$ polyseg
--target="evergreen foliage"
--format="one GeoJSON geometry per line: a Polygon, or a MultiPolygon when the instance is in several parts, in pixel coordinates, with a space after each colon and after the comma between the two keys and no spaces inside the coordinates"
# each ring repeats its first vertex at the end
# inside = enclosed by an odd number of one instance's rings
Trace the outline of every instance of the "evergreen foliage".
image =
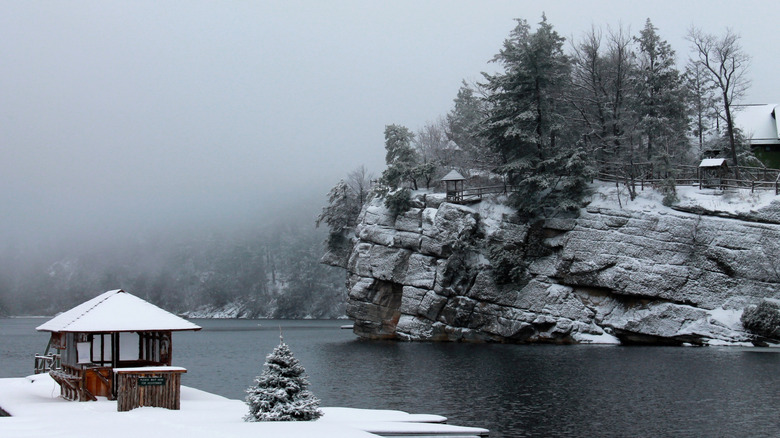
{"type": "Polygon", "coordinates": [[[563,52],[563,40],[543,16],[537,30],[533,33],[526,20],[517,20],[517,25],[494,60],[503,65],[503,72],[493,75],[485,74],[488,106],[488,116],[483,132],[487,145],[500,155],[503,165],[498,169],[515,188],[514,205],[522,215],[554,214],[559,210],[571,210],[577,208],[585,190],[588,173],[584,152],[568,135],[565,122],[566,105],[563,100],[566,88],[569,83],[570,60],[563,52]]]}
{"type": "Polygon", "coordinates": [[[318,228],[323,221],[328,225],[329,229],[332,234],[338,234],[342,232],[347,228],[354,226],[361,206],[358,200],[358,196],[354,191],[344,180],[340,180],[328,193],[328,200],[329,204],[323,208],[315,223],[318,228]]]}
{"type": "Polygon", "coordinates": [[[246,402],[249,408],[249,412],[243,419],[248,422],[269,421],[308,421],[315,420],[323,415],[319,407],[320,401],[307,388],[309,383],[304,369],[293,355],[288,346],[280,338],[280,344],[266,358],[265,368],[261,375],[255,378],[254,385],[247,389],[246,402]]]}
{"type": "Polygon", "coordinates": [[[664,195],[662,201],[662,205],[670,207],[674,204],[679,201],[676,190],[676,184],[674,178],[668,178],[662,181],[661,188],[661,193],[664,195]]]}
{"type": "Polygon", "coordinates": [[[489,148],[485,146],[485,140],[481,133],[487,114],[486,101],[476,94],[475,89],[464,81],[453,102],[453,107],[446,116],[447,136],[460,150],[466,156],[461,159],[460,167],[483,168],[493,168],[500,164],[497,155],[489,148]]]}
{"type": "Polygon", "coordinates": [[[405,182],[409,182],[414,184],[416,189],[416,183],[413,172],[418,163],[418,159],[417,154],[412,147],[412,142],[414,135],[405,127],[397,125],[387,125],[384,133],[385,137],[386,159],[387,168],[382,175],[382,182],[386,185],[393,189],[400,187],[405,182]]]}
{"type": "Polygon", "coordinates": [[[527,273],[525,253],[521,247],[515,246],[509,246],[493,245],[488,247],[488,258],[492,267],[492,275],[495,282],[500,285],[509,284],[523,284],[527,282],[527,273]]]}
{"type": "Polygon", "coordinates": [[[657,28],[647,19],[645,26],[634,40],[638,45],[638,66],[634,69],[637,100],[636,104],[638,121],[646,147],[646,160],[651,161],[661,161],[665,163],[672,159],[682,156],[688,147],[687,133],[689,124],[685,98],[686,91],[684,79],[675,66],[675,53],[667,41],[661,39],[657,32],[657,28]]]}
{"type": "Polygon", "coordinates": [[[741,318],[742,325],[749,331],[763,337],[776,339],[780,338],[780,305],[766,300],[764,300],[756,306],[745,309],[741,318]]]}
{"type": "Polygon", "coordinates": [[[317,228],[324,222],[328,225],[329,232],[326,244],[329,249],[335,249],[347,238],[345,235],[347,231],[355,226],[359,214],[362,207],[361,197],[365,198],[365,193],[360,194],[355,192],[351,185],[341,180],[328,192],[328,205],[324,207],[314,223],[317,228]]]}
{"type": "Polygon", "coordinates": [[[385,197],[385,207],[389,209],[392,213],[394,217],[407,211],[411,208],[411,204],[410,200],[411,192],[408,188],[401,188],[388,193],[385,197]]]}

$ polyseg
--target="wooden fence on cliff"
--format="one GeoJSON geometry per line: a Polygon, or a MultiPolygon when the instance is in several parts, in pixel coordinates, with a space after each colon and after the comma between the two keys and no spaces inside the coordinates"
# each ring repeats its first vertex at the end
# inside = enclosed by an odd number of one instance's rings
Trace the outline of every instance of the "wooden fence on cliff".
{"type": "Polygon", "coordinates": [[[656,187],[661,185],[666,181],[674,181],[675,185],[697,185],[701,188],[710,187],[725,189],[750,189],[752,193],[756,190],[774,190],[776,195],[780,194],[780,169],[739,166],[740,179],[732,178],[714,178],[703,176],[698,166],[684,165],[673,165],[669,171],[659,171],[655,169],[652,163],[621,163],[599,162],[596,178],[605,181],[624,182],[644,189],[645,185],[656,187]]]}

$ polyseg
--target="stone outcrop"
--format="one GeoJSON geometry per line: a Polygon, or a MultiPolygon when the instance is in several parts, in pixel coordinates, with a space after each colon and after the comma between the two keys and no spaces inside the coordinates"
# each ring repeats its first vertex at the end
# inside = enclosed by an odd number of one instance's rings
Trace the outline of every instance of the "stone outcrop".
{"type": "Polygon", "coordinates": [[[354,320],[355,333],[364,338],[435,341],[663,343],[668,344],[728,344],[749,342],[751,338],[738,321],[743,309],[765,298],[778,298],[780,278],[780,225],[761,220],[773,214],[765,210],[750,220],[739,220],[660,208],[649,211],[593,203],[582,209],[578,217],[526,223],[515,219],[510,209],[489,201],[467,207],[443,202],[441,195],[416,194],[411,210],[394,218],[379,200],[371,201],[362,211],[351,245],[346,245],[339,254],[329,253],[323,260],[347,269],[349,294],[346,313],[354,320]]]}

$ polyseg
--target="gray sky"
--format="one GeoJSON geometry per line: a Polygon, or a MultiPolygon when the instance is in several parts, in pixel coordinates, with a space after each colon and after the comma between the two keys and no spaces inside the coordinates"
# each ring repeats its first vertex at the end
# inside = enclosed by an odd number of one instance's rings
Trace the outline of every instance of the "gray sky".
{"type": "Polygon", "coordinates": [[[384,165],[383,128],[397,122],[414,130],[448,112],[462,79],[477,80],[514,26],[513,17],[538,22],[543,11],[561,35],[577,37],[594,25],[625,25],[635,35],[649,17],[677,52],[680,63],[689,55],[684,36],[692,23],[708,32],[721,33],[728,25],[742,35],[743,48],[753,56],[748,102],[780,102],[780,89],[776,84],[778,58],[774,43],[780,7],[777,2],[673,1],[335,1],[0,1],[0,216],[2,235],[87,236],[166,226],[175,228],[201,222],[224,221],[249,222],[274,209],[268,200],[315,190],[324,195],[337,180],[361,164],[378,173],[384,165]]]}

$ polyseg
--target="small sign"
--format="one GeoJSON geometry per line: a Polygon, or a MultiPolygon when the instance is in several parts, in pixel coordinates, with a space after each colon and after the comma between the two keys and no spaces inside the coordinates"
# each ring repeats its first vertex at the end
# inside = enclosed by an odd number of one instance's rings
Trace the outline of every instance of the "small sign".
{"type": "Polygon", "coordinates": [[[166,384],[166,377],[161,376],[159,377],[138,377],[138,386],[162,386],[166,384]]]}

